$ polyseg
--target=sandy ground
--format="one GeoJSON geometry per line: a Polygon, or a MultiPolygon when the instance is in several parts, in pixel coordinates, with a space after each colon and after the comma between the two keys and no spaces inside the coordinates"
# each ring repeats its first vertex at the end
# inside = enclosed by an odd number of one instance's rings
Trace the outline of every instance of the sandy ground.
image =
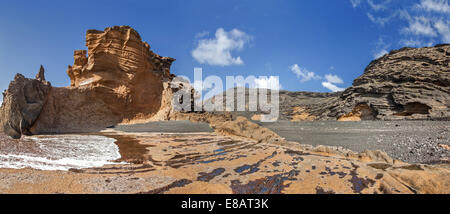
{"type": "Polygon", "coordinates": [[[444,193],[448,190],[450,172],[446,169],[400,163],[361,162],[361,160],[339,156],[330,156],[322,152],[307,151],[295,145],[290,147],[258,142],[252,140],[234,137],[219,136],[213,133],[170,134],[164,133],[129,133],[110,132],[97,134],[117,138],[122,157],[118,162],[126,161],[130,164],[107,165],[103,167],[62,171],[46,171],[30,169],[0,169],[0,193],[122,193],[163,194],[180,193],[186,194],[199,193],[242,193],[247,194],[308,193],[317,194],[340,193],[444,193]],[[407,180],[414,177],[414,183],[407,180]]]}
{"type": "MultiPolygon", "coordinates": [[[[112,164],[101,167],[82,169],[72,169],[68,171],[45,171],[33,169],[0,169],[0,193],[121,193],[162,194],[181,193],[185,194],[200,193],[239,193],[250,194],[305,193],[318,194],[343,193],[450,193],[450,165],[412,165],[391,159],[381,153],[364,153],[358,154],[345,150],[331,150],[325,147],[309,148],[294,142],[287,142],[283,145],[260,142],[240,137],[222,136],[211,132],[181,133],[187,122],[165,124],[168,131],[176,130],[180,133],[141,132],[146,129],[150,130],[156,127],[161,127],[161,123],[142,125],[135,129],[131,126],[112,128],[101,133],[90,133],[116,139],[121,156],[117,163],[127,162],[129,164],[112,164]]],[[[351,124],[344,122],[340,128],[351,124]]],[[[196,124],[202,126],[206,124],[196,124]]]]}
{"type": "MultiPolygon", "coordinates": [[[[390,156],[396,159],[411,163],[423,163],[432,164],[441,163],[450,159],[450,121],[371,121],[349,122],[327,121],[301,122],[280,121],[275,123],[257,123],[264,127],[268,128],[275,132],[287,140],[315,146],[319,145],[334,146],[339,146],[357,152],[361,152],[365,150],[380,150],[385,152],[390,156]]],[[[178,133],[207,132],[214,131],[205,123],[194,123],[187,121],[164,121],[144,124],[132,125],[119,125],[112,130],[128,132],[155,132],[178,133]]]]}

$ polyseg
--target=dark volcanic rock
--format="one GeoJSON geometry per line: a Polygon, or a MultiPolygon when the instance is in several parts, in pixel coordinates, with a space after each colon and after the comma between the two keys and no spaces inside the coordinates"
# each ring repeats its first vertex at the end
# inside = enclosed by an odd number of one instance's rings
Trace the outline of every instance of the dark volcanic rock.
{"type": "Polygon", "coordinates": [[[14,138],[20,138],[22,134],[30,134],[29,130],[39,116],[44,104],[45,104],[48,94],[51,88],[50,83],[46,82],[44,76],[44,70],[42,66],[39,74],[40,80],[25,78],[22,74],[17,74],[14,79],[10,84],[8,89],[4,93],[4,100],[1,109],[1,126],[3,129],[4,133],[14,138]]]}
{"type": "MultiPolygon", "coordinates": [[[[344,121],[371,120],[433,119],[440,120],[450,120],[450,45],[438,45],[434,47],[420,48],[403,48],[399,50],[392,51],[388,54],[371,62],[367,67],[362,75],[354,80],[353,85],[343,92],[331,93],[297,92],[279,91],[280,99],[280,119],[297,121],[308,120],[340,120],[344,121]]],[[[253,112],[233,112],[235,114],[258,120],[261,111],[253,112]]],[[[247,88],[244,96],[248,99],[249,93],[247,88]]]]}
{"type": "Polygon", "coordinates": [[[372,116],[377,119],[389,120],[400,119],[450,119],[450,45],[439,45],[434,47],[420,48],[405,48],[394,51],[370,63],[365,70],[363,75],[354,80],[353,86],[344,91],[337,102],[332,105],[333,111],[323,116],[343,119],[354,116],[364,117],[368,117],[372,116]],[[365,108],[365,112],[360,110],[365,108]]]}

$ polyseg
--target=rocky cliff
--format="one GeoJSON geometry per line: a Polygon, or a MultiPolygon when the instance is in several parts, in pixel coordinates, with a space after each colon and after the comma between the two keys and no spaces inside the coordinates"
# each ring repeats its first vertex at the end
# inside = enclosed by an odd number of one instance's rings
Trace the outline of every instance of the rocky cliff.
{"type": "Polygon", "coordinates": [[[344,91],[340,97],[339,101],[334,104],[335,112],[330,112],[327,116],[335,116],[342,120],[348,117],[359,115],[363,118],[390,119],[450,119],[450,45],[438,45],[434,47],[420,48],[405,48],[393,51],[386,55],[370,63],[365,70],[363,75],[354,80],[353,86],[344,91]]]}
{"type": "MultiPolygon", "coordinates": [[[[337,120],[344,121],[367,120],[394,120],[423,119],[450,120],[450,45],[438,45],[434,47],[418,48],[404,48],[392,51],[384,56],[371,62],[367,67],[362,75],[354,80],[353,85],[343,92],[335,93],[323,93],[279,91],[280,97],[280,119],[297,121],[308,120],[337,120]]],[[[237,114],[256,119],[261,112],[238,112],[237,114]]],[[[249,97],[247,89],[245,96],[249,97]]]]}

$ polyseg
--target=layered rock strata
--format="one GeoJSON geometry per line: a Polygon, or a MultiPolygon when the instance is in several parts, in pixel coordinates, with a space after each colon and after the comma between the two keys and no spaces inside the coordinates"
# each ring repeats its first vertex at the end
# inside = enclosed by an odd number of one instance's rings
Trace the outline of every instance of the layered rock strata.
{"type": "Polygon", "coordinates": [[[340,97],[339,101],[334,104],[335,112],[331,112],[325,115],[331,117],[344,117],[356,110],[361,112],[362,117],[393,120],[398,119],[450,119],[450,45],[436,45],[438,46],[423,48],[405,48],[398,50],[392,51],[388,54],[370,63],[365,70],[363,75],[355,79],[352,86],[343,92],[340,97]],[[357,110],[365,108],[364,111],[357,110]]]}
{"type": "Polygon", "coordinates": [[[160,56],[150,50],[150,45],[142,40],[139,34],[133,28],[126,26],[107,27],[104,31],[94,30],[88,30],[86,36],[86,45],[88,50],[78,50],[74,52],[74,64],[68,67],[67,73],[71,81],[71,87],[51,87],[43,76],[43,71],[38,74],[35,80],[26,79],[21,75],[17,76],[6,93],[2,119],[2,124],[7,124],[4,129],[7,134],[16,137],[20,137],[21,133],[37,134],[48,133],[80,132],[97,131],[106,127],[119,123],[157,116],[162,119],[166,119],[171,103],[172,90],[180,90],[180,88],[169,86],[174,75],[170,74],[170,68],[173,58],[160,56]],[[27,102],[32,104],[32,113],[23,105],[27,102]],[[15,117],[22,114],[27,115],[24,120],[15,117]],[[39,99],[28,99],[28,97],[36,97],[35,94],[39,94],[39,99]],[[18,102],[21,107],[14,107],[13,104],[18,102]]]}
{"type": "MultiPolygon", "coordinates": [[[[450,45],[445,44],[433,47],[417,48],[403,48],[399,50],[395,50],[371,62],[367,67],[362,75],[354,80],[353,85],[342,92],[332,93],[297,92],[279,91],[280,101],[280,119],[297,121],[326,120],[352,121],[359,120],[412,120],[417,119],[450,120],[450,45]]],[[[235,112],[234,114],[256,119],[265,112],[260,111],[252,112],[235,112]]],[[[247,88],[244,95],[248,101],[249,93],[247,88]]]]}

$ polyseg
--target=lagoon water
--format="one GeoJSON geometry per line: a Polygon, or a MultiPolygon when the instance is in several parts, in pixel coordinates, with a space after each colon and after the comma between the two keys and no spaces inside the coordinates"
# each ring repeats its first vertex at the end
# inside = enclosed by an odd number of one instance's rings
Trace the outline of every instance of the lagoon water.
{"type": "Polygon", "coordinates": [[[107,164],[117,164],[116,160],[120,158],[119,148],[115,143],[115,139],[102,136],[90,135],[47,135],[43,136],[24,137],[20,140],[10,140],[16,142],[9,142],[0,144],[0,168],[31,168],[43,170],[62,170],[77,169],[103,166],[107,164]]]}

